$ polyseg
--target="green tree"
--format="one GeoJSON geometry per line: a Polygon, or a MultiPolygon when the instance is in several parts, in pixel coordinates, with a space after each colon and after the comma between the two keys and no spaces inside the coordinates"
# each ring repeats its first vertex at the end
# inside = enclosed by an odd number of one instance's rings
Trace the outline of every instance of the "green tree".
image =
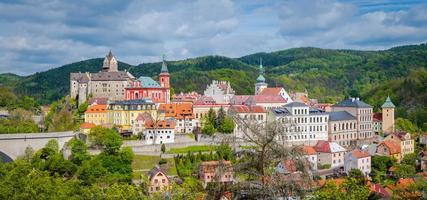
{"type": "Polygon", "coordinates": [[[349,172],[349,176],[350,178],[354,178],[357,182],[357,183],[362,185],[365,184],[365,177],[362,171],[358,169],[351,169],[349,172]]]}
{"type": "Polygon", "coordinates": [[[358,181],[353,178],[347,178],[342,185],[338,186],[332,181],[327,181],[325,185],[320,189],[314,192],[313,197],[313,199],[326,200],[324,199],[345,200],[355,200],[368,199],[370,193],[370,189],[365,185],[361,184],[363,185],[358,184],[358,181]]]}
{"type": "Polygon", "coordinates": [[[401,164],[405,164],[407,165],[414,166],[415,168],[416,164],[417,156],[415,153],[409,153],[411,154],[406,154],[403,159],[402,158],[401,164]]]}
{"type": "Polygon", "coordinates": [[[214,127],[211,123],[206,123],[208,124],[204,124],[202,129],[202,133],[208,135],[213,135],[216,131],[214,127]]]}
{"type": "MultiPolygon", "coordinates": [[[[223,125],[226,115],[226,114],[223,108],[222,107],[219,109],[214,122],[214,128],[221,131],[221,126],[223,125]]],[[[209,117],[209,112],[208,115],[209,117]]]]}
{"type": "Polygon", "coordinates": [[[228,116],[226,116],[223,121],[223,122],[220,127],[221,132],[224,133],[232,133],[234,131],[235,125],[235,124],[232,118],[228,116]]]}
{"type": "Polygon", "coordinates": [[[396,166],[396,170],[395,170],[394,174],[396,177],[397,178],[406,178],[413,177],[416,173],[416,171],[415,166],[413,166],[405,164],[400,164],[396,166]]]}
{"type": "Polygon", "coordinates": [[[410,120],[401,118],[397,118],[396,121],[395,125],[396,129],[402,131],[406,131],[412,134],[418,131],[418,130],[417,126],[413,124],[410,120]]]}
{"type": "Polygon", "coordinates": [[[71,151],[71,156],[70,160],[75,164],[80,166],[84,161],[89,159],[90,157],[86,143],[81,140],[77,139],[72,139],[74,140],[70,141],[71,151]]]}
{"type": "Polygon", "coordinates": [[[162,144],[161,147],[161,152],[164,154],[166,152],[166,148],[165,144],[162,144]]]}
{"type": "Polygon", "coordinates": [[[211,108],[210,108],[207,115],[207,122],[211,124],[215,129],[215,125],[213,124],[215,124],[216,114],[215,110],[214,110],[211,108]]]}

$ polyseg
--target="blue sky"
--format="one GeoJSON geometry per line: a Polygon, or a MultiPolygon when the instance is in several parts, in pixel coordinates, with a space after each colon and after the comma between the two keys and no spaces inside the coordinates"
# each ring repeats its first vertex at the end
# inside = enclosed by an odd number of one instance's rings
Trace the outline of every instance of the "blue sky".
{"type": "Polygon", "coordinates": [[[159,61],[162,54],[166,54],[168,60],[174,60],[214,54],[235,57],[263,51],[268,52],[290,48],[311,46],[325,48],[367,49],[372,50],[389,48],[394,46],[427,42],[427,2],[420,0],[395,1],[391,0],[273,0],[215,0],[176,1],[162,0],[94,0],[88,1],[78,0],[70,1],[48,0],[0,0],[0,73],[10,72],[25,75],[85,59],[104,56],[111,49],[119,60],[132,64],[159,61]]]}

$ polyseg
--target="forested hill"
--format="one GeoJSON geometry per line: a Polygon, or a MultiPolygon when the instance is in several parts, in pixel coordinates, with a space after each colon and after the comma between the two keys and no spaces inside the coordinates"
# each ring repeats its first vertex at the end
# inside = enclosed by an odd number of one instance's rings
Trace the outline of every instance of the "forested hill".
{"type": "MultiPolygon", "coordinates": [[[[313,48],[296,48],[268,53],[258,53],[238,58],[229,58],[221,56],[210,56],[167,62],[171,76],[171,82],[175,92],[196,90],[201,93],[212,79],[229,80],[238,94],[248,94],[253,92],[260,57],[263,59],[263,64],[266,70],[266,79],[270,86],[282,86],[291,91],[307,89],[311,98],[316,98],[322,101],[335,102],[349,95],[354,96],[360,96],[377,107],[388,93],[397,104],[412,108],[421,106],[425,109],[426,101],[425,82],[421,82],[427,67],[427,44],[401,46],[382,51],[337,50],[313,48]],[[416,96],[410,106],[401,95],[407,95],[398,86],[406,83],[405,89],[420,91],[412,94],[416,96]],[[411,79],[410,83],[422,83],[409,88],[407,79],[411,79]],[[387,87],[392,84],[393,88],[387,87]]],[[[0,75],[0,84],[12,87],[18,95],[29,95],[35,97],[41,104],[49,103],[69,93],[69,72],[95,72],[100,70],[102,65],[102,58],[97,58],[65,65],[61,67],[23,77],[6,74],[0,75]]],[[[125,63],[119,63],[119,69],[129,71],[135,76],[150,76],[156,79],[162,63],[145,63],[137,66],[133,66],[125,63]]]]}

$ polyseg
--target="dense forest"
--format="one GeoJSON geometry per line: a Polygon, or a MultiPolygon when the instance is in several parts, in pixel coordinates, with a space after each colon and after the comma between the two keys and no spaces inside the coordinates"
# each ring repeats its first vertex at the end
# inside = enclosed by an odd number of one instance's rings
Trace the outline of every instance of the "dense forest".
{"type": "MultiPolygon", "coordinates": [[[[426,44],[397,47],[381,51],[332,50],[316,48],[296,48],[268,53],[258,53],[238,58],[229,58],[221,56],[209,56],[168,62],[172,83],[175,93],[192,91],[203,92],[207,84],[213,79],[230,81],[232,86],[238,94],[249,94],[253,92],[260,57],[266,70],[266,79],[270,86],[282,86],[289,91],[299,91],[308,90],[310,98],[315,98],[322,102],[334,103],[348,96],[359,96],[378,109],[388,94],[398,107],[398,116],[409,118],[420,127],[426,126],[427,112],[426,104],[427,98],[426,86],[427,48],[426,44]]],[[[94,72],[99,71],[102,65],[103,58],[96,58],[66,65],[43,72],[39,72],[29,76],[22,77],[11,74],[0,74],[0,84],[12,88],[18,96],[30,96],[34,98],[41,104],[47,104],[59,99],[69,93],[69,72],[94,72]]],[[[130,71],[135,77],[144,76],[150,76],[156,79],[160,70],[161,63],[145,63],[135,66],[120,62],[119,69],[130,71]]]]}

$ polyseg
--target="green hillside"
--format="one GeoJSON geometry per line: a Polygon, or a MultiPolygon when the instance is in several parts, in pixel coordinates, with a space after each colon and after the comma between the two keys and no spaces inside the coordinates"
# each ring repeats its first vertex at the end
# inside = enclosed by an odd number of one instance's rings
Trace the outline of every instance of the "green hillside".
{"type": "MultiPolygon", "coordinates": [[[[169,70],[171,74],[171,84],[176,92],[186,92],[194,90],[201,93],[212,79],[229,80],[238,94],[249,94],[253,93],[259,60],[261,56],[266,70],[265,76],[270,86],[283,86],[289,91],[302,91],[307,89],[311,98],[316,98],[323,102],[336,102],[348,96],[360,96],[378,108],[385,97],[386,93],[390,93],[393,99],[402,111],[399,112],[401,116],[409,116],[409,111],[418,112],[419,108],[426,105],[426,101],[423,96],[426,89],[421,87],[409,97],[403,96],[408,94],[402,91],[401,87],[405,86],[405,90],[413,91],[415,89],[407,83],[418,73],[417,80],[422,80],[422,75],[427,67],[427,44],[422,44],[397,47],[382,51],[337,50],[313,48],[296,48],[268,53],[258,53],[238,58],[229,58],[221,56],[208,56],[168,62],[169,70]]],[[[69,72],[95,72],[101,70],[102,58],[97,58],[65,65],[61,67],[38,73],[25,77],[21,77],[8,74],[0,74],[0,84],[12,87],[19,96],[28,95],[33,97],[42,104],[46,104],[58,99],[69,93],[69,72]]],[[[119,63],[119,69],[129,71],[135,76],[150,76],[156,79],[160,70],[161,62],[156,63],[146,63],[135,66],[124,63],[119,63]]],[[[426,121],[425,118],[417,121],[426,121]]]]}

